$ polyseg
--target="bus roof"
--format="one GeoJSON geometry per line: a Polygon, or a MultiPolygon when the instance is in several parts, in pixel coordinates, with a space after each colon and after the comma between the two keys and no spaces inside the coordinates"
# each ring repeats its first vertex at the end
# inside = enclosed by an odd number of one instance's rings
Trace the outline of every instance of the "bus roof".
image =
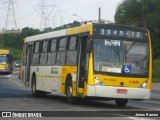
{"type": "Polygon", "coordinates": [[[9,50],[4,49],[0,49],[0,54],[9,54],[10,53],[9,50]]]}
{"type": "Polygon", "coordinates": [[[28,37],[25,38],[25,42],[32,42],[38,40],[50,39],[51,38],[63,36],[75,34],[86,32],[91,31],[91,29],[90,29],[92,25],[90,24],[86,25],[84,25],[72,28],[69,28],[57,31],[50,32],[42,34],[32,36],[28,37]]]}
{"type": "Polygon", "coordinates": [[[37,40],[52,39],[50,38],[60,37],[68,35],[77,34],[79,33],[90,32],[91,36],[93,33],[92,33],[93,31],[93,27],[108,27],[110,26],[114,28],[114,27],[118,28],[116,27],[120,28],[122,27],[127,29],[128,28],[136,29],[137,31],[137,29],[142,30],[146,30],[146,29],[138,27],[135,27],[127,25],[113,24],[97,23],[88,23],[90,24],[85,24],[77,27],[69,28],[61,30],[50,32],[36,35],[28,37],[25,38],[25,42],[27,43],[28,42],[32,42],[37,40]]]}

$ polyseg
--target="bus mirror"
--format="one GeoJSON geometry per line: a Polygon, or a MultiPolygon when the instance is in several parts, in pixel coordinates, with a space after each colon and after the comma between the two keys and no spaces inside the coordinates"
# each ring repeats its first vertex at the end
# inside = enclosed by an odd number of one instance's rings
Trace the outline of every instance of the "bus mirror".
{"type": "Polygon", "coordinates": [[[87,53],[90,53],[92,49],[92,47],[93,41],[89,39],[87,39],[87,53]]]}

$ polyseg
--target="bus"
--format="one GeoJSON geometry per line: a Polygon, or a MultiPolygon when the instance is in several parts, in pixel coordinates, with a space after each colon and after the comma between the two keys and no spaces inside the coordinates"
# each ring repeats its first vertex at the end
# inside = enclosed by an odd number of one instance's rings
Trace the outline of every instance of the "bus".
{"type": "Polygon", "coordinates": [[[129,99],[138,100],[145,100],[150,98],[150,94],[152,81],[152,55],[150,33],[147,29],[136,27],[123,25],[100,23],[89,23],[80,26],[47,33],[32,36],[25,38],[24,43],[23,55],[22,72],[22,79],[24,84],[32,89],[32,95],[36,97],[40,96],[44,96],[48,93],[65,96],[68,103],[73,104],[78,99],[99,99],[114,100],[117,106],[125,106],[128,102],[129,99]]]}
{"type": "Polygon", "coordinates": [[[13,60],[13,56],[11,54],[9,50],[4,49],[0,49],[0,74],[7,73],[12,73],[13,69],[13,63],[12,65],[13,60]]]}

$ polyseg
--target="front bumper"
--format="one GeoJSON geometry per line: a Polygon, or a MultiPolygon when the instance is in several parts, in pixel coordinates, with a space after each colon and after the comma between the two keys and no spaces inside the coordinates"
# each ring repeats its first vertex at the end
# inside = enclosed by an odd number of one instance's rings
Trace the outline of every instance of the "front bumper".
{"type": "Polygon", "coordinates": [[[150,97],[150,89],[136,88],[119,87],[107,86],[94,86],[88,85],[87,88],[87,96],[96,97],[114,98],[130,99],[149,99],[150,97]]]}

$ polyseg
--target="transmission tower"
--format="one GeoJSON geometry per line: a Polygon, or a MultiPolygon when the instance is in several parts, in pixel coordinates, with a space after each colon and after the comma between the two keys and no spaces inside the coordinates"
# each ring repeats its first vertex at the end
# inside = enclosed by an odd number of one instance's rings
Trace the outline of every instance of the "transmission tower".
{"type": "Polygon", "coordinates": [[[65,10],[59,10],[58,8],[58,12],[60,19],[60,23],[62,27],[64,23],[63,22],[64,17],[67,11],[65,10]]]}
{"type": "Polygon", "coordinates": [[[39,8],[41,11],[41,17],[40,26],[40,30],[42,30],[48,27],[49,27],[49,18],[51,14],[52,13],[54,8],[55,8],[55,5],[46,5],[45,0],[41,0],[41,3],[39,4],[39,8]],[[49,7],[52,7],[52,11],[51,9],[50,13],[46,14],[48,13],[46,13],[49,7]]]}
{"type": "Polygon", "coordinates": [[[14,0],[9,0],[5,3],[8,3],[8,7],[6,19],[5,26],[5,30],[7,30],[12,29],[17,30],[16,17],[15,16],[14,3],[15,3],[14,0]]]}

